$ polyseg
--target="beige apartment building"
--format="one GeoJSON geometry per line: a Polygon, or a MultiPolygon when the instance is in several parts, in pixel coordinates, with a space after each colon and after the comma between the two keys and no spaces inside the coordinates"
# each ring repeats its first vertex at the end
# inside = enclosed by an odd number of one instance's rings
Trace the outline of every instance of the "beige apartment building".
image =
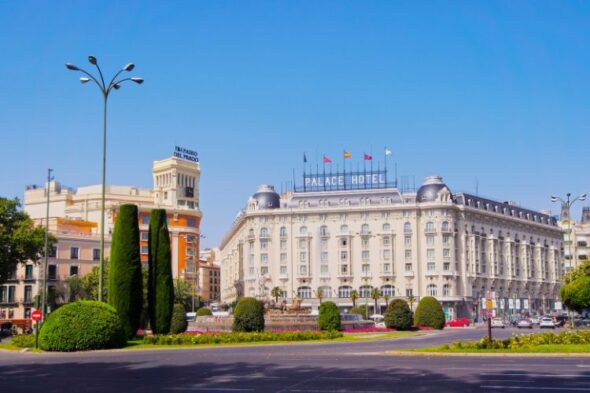
{"type": "MultiPolygon", "coordinates": [[[[139,207],[140,247],[142,262],[147,263],[149,218],[151,210],[155,208],[166,208],[171,241],[172,267],[174,277],[192,280],[197,279],[200,235],[199,230],[202,214],[199,208],[199,194],[200,164],[194,160],[186,160],[183,155],[153,162],[153,189],[146,189],[130,186],[107,185],[105,200],[105,255],[108,259],[110,241],[119,205],[130,203],[139,207]]],[[[50,256],[48,264],[48,286],[64,286],[66,278],[72,275],[83,275],[98,265],[101,204],[101,185],[81,187],[76,190],[64,187],[57,180],[49,183],[49,229],[58,240],[56,248],[50,256]]],[[[13,279],[0,287],[0,320],[24,320],[29,319],[33,300],[41,286],[42,273],[40,264],[30,263],[18,267],[13,279]]],[[[46,226],[47,186],[28,186],[24,195],[24,209],[38,225],[46,226]]]]}
{"type": "Polygon", "coordinates": [[[220,299],[221,279],[220,274],[220,267],[218,263],[219,249],[215,248],[213,249],[206,249],[201,252],[199,264],[199,277],[198,284],[199,282],[198,291],[203,300],[210,303],[213,302],[218,302],[220,299]]]}
{"type": "MultiPolygon", "coordinates": [[[[436,297],[442,304],[447,318],[480,316],[485,296],[492,296],[496,314],[547,312],[555,307],[560,287],[563,233],[555,218],[541,212],[522,208],[513,203],[496,201],[465,193],[455,193],[437,176],[427,177],[417,192],[402,192],[397,188],[380,182],[378,176],[356,174],[343,181],[336,178],[305,179],[309,188],[278,195],[272,186],[264,185],[248,200],[246,208],[239,213],[220,246],[221,283],[221,300],[229,304],[242,296],[254,296],[268,299],[271,288],[279,287],[287,304],[297,297],[303,300],[303,306],[317,307],[319,292],[324,299],[335,301],[343,310],[351,307],[350,292],[355,289],[360,296],[359,303],[372,305],[371,290],[378,287],[382,296],[417,300],[428,295],[436,297]],[[361,185],[361,176],[371,180],[377,184],[361,185]]],[[[386,305],[382,297],[379,305],[386,305]]]]}
{"type": "Polygon", "coordinates": [[[562,209],[559,225],[564,231],[564,243],[563,247],[564,259],[564,270],[567,271],[577,267],[579,263],[590,259],[590,207],[583,207],[581,219],[578,223],[569,217],[569,211],[566,207],[562,209]]]}

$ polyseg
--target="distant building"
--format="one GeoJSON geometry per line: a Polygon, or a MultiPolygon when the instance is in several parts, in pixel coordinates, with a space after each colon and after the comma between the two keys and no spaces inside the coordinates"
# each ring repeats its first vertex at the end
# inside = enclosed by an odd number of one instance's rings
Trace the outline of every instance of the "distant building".
{"type": "MultiPolygon", "coordinates": [[[[153,189],[143,189],[131,186],[106,185],[105,220],[105,257],[108,258],[112,233],[119,205],[129,203],[137,205],[139,210],[140,248],[142,262],[147,265],[149,216],[153,208],[166,208],[171,241],[172,271],[175,278],[193,279],[192,275],[197,274],[199,250],[199,230],[202,213],[199,208],[200,163],[173,157],[153,162],[153,189]]],[[[76,190],[64,187],[57,180],[48,184],[50,194],[49,229],[59,240],[48,261],[48,287],[64,291],[66,278],[75,275],[84,275],[94,266],[98,266],[101,205],[101,185],[81,187],[76,190]]],[[[41,265],[31,263],[18,267],[13,279],[0,286],[0,319],[29,319],[34,298],[41,286],[41,265]]],[[[24,209],[38,225],[46,226],[47,186],[28,186],[24,195],[24,209]]]]}
{"type": "Polygon", "coordinates": [[[218,263],[219,249],[215,248],[216,249],[206,249],[201,252],[199,264],[199,293],[203,300],[207,302],[216,302],[220,300],[221,281],[220,272],[220,267],[218,263]]]}
{"type": "Polygon", "coordinates": [[[582,214],[580,222],[576,222],[570,218],[568,210],[563,208],[559,223],[560,227],[564,230],[564,242],[563,246],[564,262],[564,270],[567,271],[577,267],[579,263],[590,259],[590,207],[583,207],[582,214]]]}
{"type": "Polygon", "coordinates": [[[318,305],[318,295],[335,302],[343,309],[351,308],[350,292],[355,289],[360,297],[357,303],[372,305],[371,290],[378,287],[382,298],[378,301],[381,307],[385,306],[384,297],[418,300],[427,295],[436,297],[442,304],[447,318],[481,316],[483,299],[488,295],[494,298],[495,312],[501,314],[524,312],[547,312],[555,307],[560,287],[563,233],[552,216],[540,212],[466,193],[453,193],[439,176],[428,177],[417,192],[402,192],[395,186],[380,180],[381,173],[358,172],[326,176],[321,174],[305,178],[306,188],[279,195],[272,186],[264,185],[248,200],[246,209],[239,213],[220,246],[220,256],[222,275],[221,300],[228,303],[244,295],[269,299],[272,288],[280,287],[284,300],[290,303],[295,297],[302,298],[304,306],[318,305]]]}

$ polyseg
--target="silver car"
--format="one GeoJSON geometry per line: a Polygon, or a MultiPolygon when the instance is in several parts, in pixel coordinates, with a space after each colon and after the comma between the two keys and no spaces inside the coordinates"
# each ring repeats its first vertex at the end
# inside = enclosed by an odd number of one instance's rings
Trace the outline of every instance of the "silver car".
{"type": "Polygon", "coordinates": [[[526,328],[532,329],[533,327],[533,325],[530,319],[523,319],[525,318],[521,319],[517,322],[517,329],[526,328]]]}
{"type": "Polygon", "coordinates": [[[546,328],[555,329],[555,324],[551,317],[544,317],[540,319],[539,326],[541,329],[546,328]]]}

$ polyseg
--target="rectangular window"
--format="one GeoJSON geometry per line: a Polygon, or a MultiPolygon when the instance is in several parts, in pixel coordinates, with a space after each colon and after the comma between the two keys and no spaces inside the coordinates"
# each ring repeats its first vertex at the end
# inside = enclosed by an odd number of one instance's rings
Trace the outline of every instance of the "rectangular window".
{"type": "Polygon", "coordinates": [[[28,285],[24,287],[24,302],[27,303],[31,303],[33,299],[32,296],[32,286],[28,285]]]}
{"type": "Polygon", "coordinates": [[[260,243],[260,248],[262,251],[266,251],[268,248],[268,240],[261,240],[260,243]]]}
{"type": "Polygon", "coordinates": [[[390,263],[387,263],[383,264],[383,269],[384,273],[390,273],[391,271],[391,265],[390,263]]]}
{"type": "Polygon", "coordinates": [[[300,262],[305,262],[307,259],[307,253],[305,252],[300,252],[300,262]]]}
{"type": "Polygon", "coordinates": [[[8,289],[8,302],[11,303],[15,303],[15,299],[16,287],[14,286],[9,286],[8,289]]]}
{"type": "Polygon", "coordinates": [[[264,253],[266,254],[261,254],[260,256],[260,260],[261,264],[265,265],[268,264],[268,254],[264,253]]]}
{"type": "Polygon", "coordinates": [[[363,249],[367,249],[369,245],[369,243],[368,239],[364,238],[361,240],[361,244],[363,249]]]}
{"type": "Polygon", "coordinates": [[[406,288],[406,297],[412,297],[413,295],[413,289],[411,288],[406,288]]]}
{"type": "Polygon", "coordinates": [[[328,260],[328,252],[324,251],[322,252],[321,253],[320,258],[322,262],[327,262],[328,260]]]}
{"type": "Polygon", "coordinates": [[[250,277],[251,275],[252,277],[255,273],[255,271],[254,267],[250,267],[249,270],[250,277]]]}
{"type": "Polygon", "coordinates": [[[285,253],[281,253],[280,256],[280,260],[281,264],[286,264],[287,262],[287,254],[285,253]]]}
{"type": "Polygon", "coordinates": [[[449,271],[450,269],[450,263],[448,262],[444,262],[443,265],[443,270],[445,271],[449,271]]]}
{"type": "Polygon", "coordinates": [[[329,270],[328,265],[321,265],[320,268],[321,274],[325,274],[324,275],[329,273],[329,270]]]}
{"type": "Polygon", "coordinates": [[[322,239],[320,243],[320,246],[321,250],[327,250],[328,246],[328,241],[326,239],[322,239]]]}
{"type": "Polygon", "coordinates": [[[435,253],[434,249],[427,249],[427,259],[434,259],[435,255],[435,253]]]}
{"type": "Polygon", "coordinates": [[[307,239],[299,239],[299,248],[303,250],[305,250],[307,247],[307,239]]]}
{"type": "Polygon", "coordinates": [[[426,244],[429,246],[433,246],[434,244],[434,240],[435,240],[434,236],[430,235],[426,236],[426,244]]]}
{"type": "Polygon", "coordinates": [[[389,247],[391,242],[390,237],[388,236],[384,236],[383,239],[383,246],[385,247],[389,247]]]}
{"type": "Polygon", "coordinates": [[[147,225],[149,224],[150,216],[148,215],[142,215],[141,218],[141,224],[143,225],[147,225]]]}
{"type": "Polygon", "coordinates": [[[348,272],[348,265],[341,265],[340,267],[340,271],[342,275],[346,275],[348,272]]]}
{"type": "Polygon", "coordinates": [[[346,247],[348,243],[348,239],[346,238],[341,238],[340,241],[340,246],[342,247],[346,247]]]}
{"type": "Polygon", "coordinates": [[[348,252],[346,251],[341,251],[340,256],[342,262],[346,262],[348,259],[348,252]]]}
{"type": "Polygon", "coordinates": [[[55,265],[49,265],[48,268],[48,279],[53,280],[57,279],[57,266],[55,265]]]}
{"type": "Polygon", "coordinates": [[[405,249],[405,259],[411,259],[412,257],[412,251],[411,249],[407,249],[406,251],[405,249]]]}
{"type": "Polygon", "coordinates": [[[435,270],[435,263],[433,262],[428,262],[427,265],[427,271],[432,272],[436,271],[435,270]]]}
{"type": "Polygon", "coordinates": [[[48,251],[48,257],[51,258],[56,258],[57,256],[57,246],[53,245],[48,251]]]}
{"type": "Polygon", "coordinates": [[[383,250],[383,260],[390,260],[391,256],[391,250],[383,250]]]}
{"type": "Polygon", "coordinates": [[[79,248],[77,247],[71,247],[70,250],[70,259],[79,259],[79,248]]]}
{"type": "Polygon", "coordinates": [[[100,259],[100,249],[96,249],[96,248],[92,250],[92,254],[94,262],[95,261],[99,261],[100,259]]]}
{"type": "Polygon", "coordinates": [[[70,268],[70,276],[74,276],[79,274],[79,266],[73,265],[71,265],[70,268]]]}
{"type": "Polygon", "coordinates": [[[195,218],[188,218],[187,221],[187,227],[194,227],[192,228],[196,227],[196,222],[195,218]]]}
{"type": "Polygon", "coordinates": [[[33,265],[29,264],[28,264],[26,265],[25,266],[25,280],[29,280],[33,279],[33,265]]]}
{"type": "Polygon", "coordinates": [[[286,251],[287,247],[287,241],[285,240],[281,240],[280,243],[280,247],[281,251],[286,251]]]}
{"type": "Polygon", "coordinates": [[[143,255],[147,255],[149,251],[148,252],[148,247],[146,246],[141,246],[141,254],[143,255]]]}
{"type": "Polygon", "coordinates": [[[405,266],[405,271],[407,272],[411,272],[412,270],[412,264],[410,263],[406,263],[405,266]]]}
{"type": "MultiPolygon", "coordinates": [[[[142,230],[140,237],[141,235],[141,241],[148,241],[149,239],[149,232],[143,231],[142,230]]],[[[188,241],[188,236],[187,238],[187,243],[188,241]]]]}
{"type": "Polygon", "coordinates": [[[443,257],[448,258],[450,257],[450,249],[446,248],[444,249],[443,250],[443,257]]]}
{"type": "MultiPolygon", "coordinates": [[[[187,235],[186,238],[186,242],[189,243],[193,243],[197,240],[196,239],[195,235],[187,235]]],[[[145,240],[147,240],[147,235],[146,238],[145,240]]],[[[146,234],[148,233],[146,232],[145,232],[146,234]]]]}
{"type": "Polygon", "coordinates": [[[195,254],[195,249],[191,247],[187,247],[186,250],[186,254],[189,256],[194,256],[195,254]]]}
{"type": "Polygon", "coordinates": [[[362,253],[362,261],[364,262],[368,262],[369,260],[369,251],[367,250],[363,250],[362,253]]]}
{"type": "Polygon", "coordinates": [[[411,242],[412,238],[411,236],[405,236],[404,239],[404,245],[407,247],[411,246],[412,240],[411,242]]]}
{"type": "Polygon", "coordinates": [[[263,266],[262,268],[261,266],[261,275],[264,275],[268,274],[268,268],[267,266],[263,266]]]}
{"type": "Polygon", "coordinates": [[[6,303],[7,299],[7,287],[5,286],[0,286],[0,303],[6,303]]]}
{"type": "Polygon", "coordinates": [[[287,275],[287,266],[281,266],[280,269],[280,274],[283,275],[287,275]]]}
{"type": "Polygon", "coordinates": [[[307,266],[305,265],[300,265],[299,271],[300,275],[304,275],[303,276],[307,275],[307,266]]]}
{"type": "Polygon", "coordinates": [[[449,245],[450,243],[450,235],[443,235],[443,244],[445,245],[449,245]]]}

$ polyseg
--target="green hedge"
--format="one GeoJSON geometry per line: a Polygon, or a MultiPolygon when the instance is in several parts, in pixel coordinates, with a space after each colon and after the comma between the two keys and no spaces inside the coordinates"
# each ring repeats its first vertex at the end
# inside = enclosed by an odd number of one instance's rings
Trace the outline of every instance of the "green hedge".
{"type": "Polygon", "coordinates": [[[40,330],[39,343],[41,349],[49,351],[73,351],[102,349],[123,347],[126,343],[126,334],[116,310],[108,304],[96,301],[80,301],[65,305],[48,315],[40,330]]]}
{"type": "Polygon", "coordinates": [[[197,310],[196,314],[197,318],[199,316],[210,316],[212,315],[212,311],[208,308],[206,307],[202,307],[197,310]]]}
{"type": "Polygon", "coordinates": [[[343,336],[342,332],[332,331],[293,331],[291,332],[243,332],[203,334],[193,334],[163,335],[146,336],[144,339],[144,344],[171,345],[191,345],[214,344],[240,343],[257,342],[290,341],[327,340],[339,338],[343,336]]]}
{"type": "Polygon", "coordinates": [[[138,208],[131,204],[125,204],[120,206],[117,216],[112,239],[108,280],[108,302],[117,310],[128,338],[134,337],[139,327],[143,304],[143,281],[139,245],[138,208]]]}
{"type": "Polygon", "coordinates": [[[176,304],[174,305],[170,331],[173,335],[174,334],[182,333],[186,331],[188,327],[188,322],[186,318],[186,312],[185,308],[183,304],[176,304]]]}
{"type": "Polygon", "coordinates": [[[468,349],[514,349],[529,348],[541,345],[590,345],[590,331],[586,330],[582,331],[564,331],[557,334],[553,333],[527,334],[514,335],[510,338],[502,340],[493,340],[490,342],[486,336],[478,341],[458,341],[449,345],[445,345],[440,349],[451,349],[455,350],[468,349]]]}
{"type": "Polygon", "coordinates": [[[401,299],[393,299],[389,304],[384,314],[384,322],[387,328],[390,328],[398,330],[409,330],[412,326],[412,313],[407,302],[401,299]]]}
{"type": "Polygon", "coordinates": [[[330,330],[341,330],[341,323],[340,312],[337,306],[333,301],[327,301],[320,304],[319,309],[319,313],[318,324],[319,328],[323,331],[330,330]]]}
{"type": "Polygon", "coordinates": [[[251,297],[246,297],[239,300],[234,310],[234,319],[232,329],[235,332],[262,332],[264,329],[264,311],[262,303],[256,299],[251,297]]]}
{"type": "Polygon", "coordinates": [[[19,335],[13,336],[12,340],[12,344],[18,347],[23,348],[33,348],[35,344],[35,336],[32,334],[23,334],[19,335]]]}
{"type": "Polygon", "coordinates": [[[435,329],[443,329],[445,322],[445,316],[441,306],[436,298],[430,296],[426,296],[420,300],[414,316],[414,325],[418,327],[431,327],[435,329]]]}

